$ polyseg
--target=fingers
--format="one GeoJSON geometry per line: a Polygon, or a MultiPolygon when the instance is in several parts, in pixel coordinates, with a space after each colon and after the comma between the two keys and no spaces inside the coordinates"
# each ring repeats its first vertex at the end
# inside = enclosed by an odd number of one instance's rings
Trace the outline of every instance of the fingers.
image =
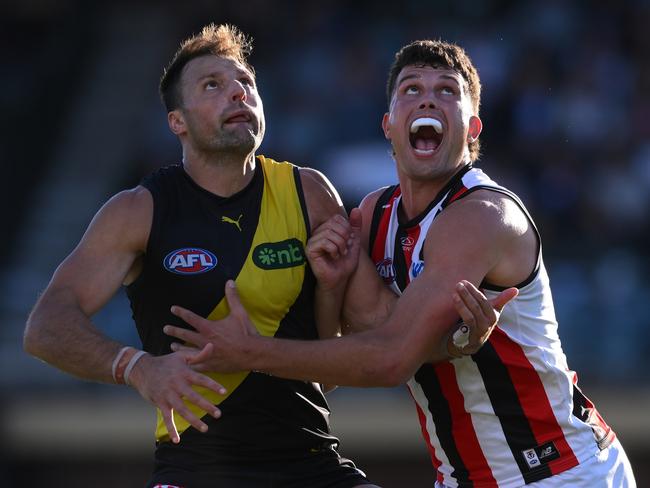
{"type": "Polygon", "coordinates": [[[454,296],[454,306],[465,323],[472,325],[483,323],[483,319],[486,318],[490,325],[496,320],[496,314],[483,294],[479,291],[470,283],[463,280],[457,284],[454,296]],[[481,301],[485,303],[486,307],[483,307],[481,301]]]}
{"type": "Polygon", "coordinates": [[[491,305],[497,312],[501,312],[507,303],[513,299],[518,296],[519,290],[513,287],[514,288],[509,288],[503,291],[495,298],[490,301],[491,305]]]}
{"type": "Polygon", "coordinates": [[[191,311],[179,306],[175,305],[171,307],[171,313],[177,316],[200,332],[202,332],[211,329],[207,320],[191,311]]]}
{"type": "Polygon", "coordinates": [[[171,440],[173,443],[178,444],[180,441],[180,437],[177,430],[174,420],[173,415],[173,410],[170,408],[160,408],[161,414],[165,425],[171,440]]]}
{"type": "Polygon", "coordinates": [[[350,212],[349,219],[349,223],[355,233],[358,232],[360,233],[362,226],[362,213],[359,208],[355,207],[350,212]]]}
{"type": "Polygon", "coordinates": [[[465,302],[458,293],[454,293],[454,295],[452,296],[455,309],[464,323],[470,325],[475,324],[475,317],[471,310],[470,310],[465,302]]]}
{"type": "Polygon", "coordinates": [[[312,254],[328,254],[334,258],[347,254],[348,250],[348,244],[352,236],[352,229],[346,219],[340,215],[335,215],[322,224],[313,232],[308,244],[308,252],[312,254]]]}
{"type": "Polygon", "coordinates": [[[213,343],[207,343],[200,351],[194,350],[191,355],[187,357],[188,364],[195,364],[207,361],[210,357],[214,349],[213,343]]]}
{"type": "Polygon", "coordinates": [[[470,282],[463,279],[460,283],[462,286],[458,287],[457,289],[463,300],[465,300],[469,308],[473,311],[475,311],[485,316],[493,322],[497,317],[494,309],[483,293],[470,282]]]}
{"type": "MultiPolygon", "coordinates": [[[[174,401],[172,410],[174,411],[196,429],[201,432],[207,432],[208,428],[207,424],[206,424],[190,410],[184,401],[180,397],[174,401]]],[[[184,395],[189,400],[190,396],[199,397],[201,396],[192,391],[194,390],[189,389],[184,395]]],[[[206,400],[209,405],[207,411],[212,413],[216,407],[206,400]]]]}
{"type": "Polygon", "coordinates": [[[311,255],[319,255],[326,254],[335,259],[342,255],[347,254],[347,240],[343,237],[337,234],[331,232],[327,232],[311,238],[308,243],[308,253],[311,255]]]}
{"type": "Polygon", "coordinates": [[[163,332],[168,335],[184,341],[185,343],[194,344],[200,347],[204,347],[207,341],[202,335],[194,331],[189,330],[181,327],[177,327],[172,325],[165,325],[163,328],[163,332]]]}
{"type": "Polygon", "coordinates": [[[236,285],[233,280],[229,280],[226,282],[225,291],[226,298],[229,306],[231,315],[235,315],[241,317],[249,317],[245,309],[240,300],[236,285]]]}
{"type": "Polygon", "coordinates": [[[199,350],[198,348],[191,346],[184,345],[176,342],[170,344],[170,348],[173,352],[177,352],[181,355],[187,359],[188,364],[191,363],[191,359],[199,350]]]}

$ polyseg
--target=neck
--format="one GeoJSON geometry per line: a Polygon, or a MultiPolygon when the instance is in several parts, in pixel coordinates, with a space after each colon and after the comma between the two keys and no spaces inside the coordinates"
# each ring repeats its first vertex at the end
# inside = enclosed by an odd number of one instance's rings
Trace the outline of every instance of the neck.
{"type": "Polygon", "coordinates": [[[185,170],[195,183],[214,194],[224,197],[228,197],[242,190],[252,179],[255,168],[255,157],[254,152],[247,154],[219,153],[205,154],[183,149],[183,165],[185,170]]]}
{"type": "Polygon", "coordinates": [[[453,169],[450,173],[433,178],[414,179],[398,173],[402,198],[402,203],[401,207],[406,221],[411,220],[419,215],[429,206],[432,201],[466,163],[464,163],[453,169]]]}

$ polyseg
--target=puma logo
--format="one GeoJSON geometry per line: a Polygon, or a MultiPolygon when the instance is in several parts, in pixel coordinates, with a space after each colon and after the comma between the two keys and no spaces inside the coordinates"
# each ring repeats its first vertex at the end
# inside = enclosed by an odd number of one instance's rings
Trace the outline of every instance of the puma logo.
{"type": "Polygon", "coordinates": [[[222,216],[221,221],[222,222],[229,223],[234,225],[238,228],[241,233],[242,230],[239,221],[240,221],[243,215],[244,214],[240,214],[236,221],[235,220],[227,216],[222,216]]]}

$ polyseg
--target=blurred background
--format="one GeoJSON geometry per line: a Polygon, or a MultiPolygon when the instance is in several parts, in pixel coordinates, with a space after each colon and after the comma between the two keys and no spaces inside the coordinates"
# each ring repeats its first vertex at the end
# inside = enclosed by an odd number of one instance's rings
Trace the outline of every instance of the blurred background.
{"type": "MultiPolygon", "coordinates": [[[[650,486],[650,359],[648,258],[650,185],[650,2],[644,0],[571,2],[558,0],[377,1],[266,2],[261,0],[172,2],[31,0],[0,3],[1,70],[0,85],[0,159],[2,166],[0,268],[0,484],[6,487],[142,487],[152,467],[154,409],[126,388],[86,383],[62,374],[25,355],[20,345],[26,316],[58,263],[71,251],[99,206],[116,191],[136,185],[141,177],[158,166],[180,161],[180,146],[167,127],[165,112],[157,96],[157,81],[180,41],[210,22],[236,24],[256,39],[252,58],[269,125],[262,154],[319,169],[331,178],[350,209],[371,189],[395,182],[395,174],[379,124],[386,107],[384,81],[395,51],[413,39],[440,38],[464,45],[479,70],[483,86],[481,114],[484,124],[480,166],[521,196],[540,227],[565,351],[585,390],[622,440],[633,463],[639,486],[650,486]]],[[[434,478],[409,397],[403,388],[366,390],[341,388],[331,395],[334,431],[343,439],[342,453],[356,460],[373,480],[387,487],[431,486],[434,478]]],[[[121,291],[94,320],[111,336],[134,345],[139,344],[126,299],[121,291]]]]}

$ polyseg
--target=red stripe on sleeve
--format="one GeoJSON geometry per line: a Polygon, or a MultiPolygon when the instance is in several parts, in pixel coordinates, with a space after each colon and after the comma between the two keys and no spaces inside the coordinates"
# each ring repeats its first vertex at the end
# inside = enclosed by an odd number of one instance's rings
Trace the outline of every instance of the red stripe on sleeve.
{"type": "Polygon", "coordinates": [[[490,342],[506,367],[518,396],[522,408],[538,444],[540,445],[553,441],[561,457],[547,463],[553,475],[577,465],[578,461],[567,441],[562,430],[557,421],[540,377],[531,364],[520,345],[511,340],[500,328],[496,327],[490,338],[490,342]]]}
{"type": "Polygon", "coordinates": [[[497,487],[497,483],[488,464],[478,440],[470,414],[465,410],[464,399],[457,382],[454,366],[449,362],[444,362],[436,365],[435,370],[444,396],[448,403],[451,414],[452,428],[452,433],[456,447],[469,474],[470,480],[484,488],[497,487]]]}

